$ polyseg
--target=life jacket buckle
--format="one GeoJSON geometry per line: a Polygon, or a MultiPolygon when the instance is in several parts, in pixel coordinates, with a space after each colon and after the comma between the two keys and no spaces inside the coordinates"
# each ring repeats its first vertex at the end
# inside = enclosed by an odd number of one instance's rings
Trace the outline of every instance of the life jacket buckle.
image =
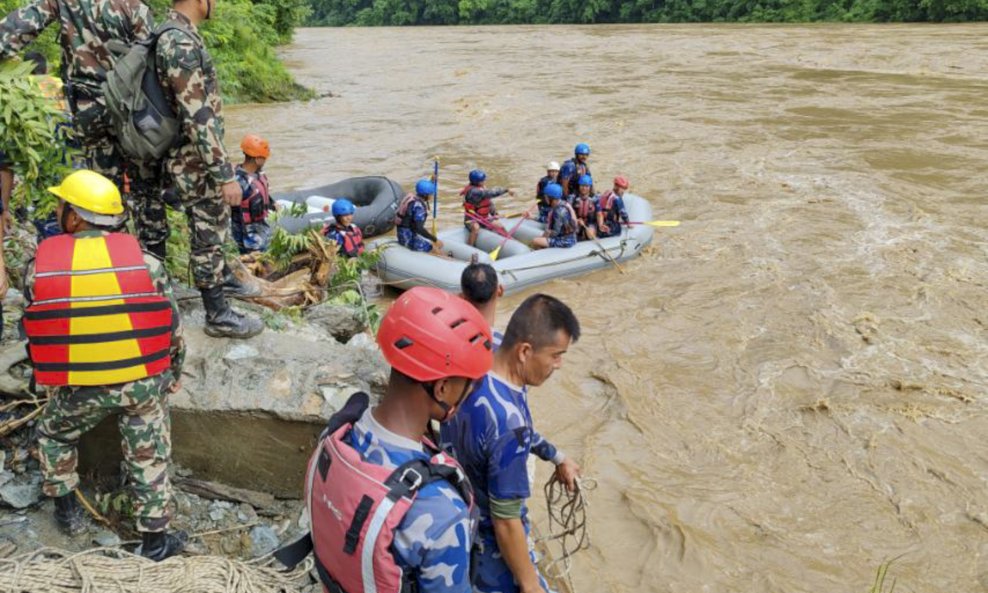
{"type": "Polygon", "coordinates": [[[410,491],[417,490],[422,484],[424,480],[423,476],[413,468],[409,467],[403,471],[399,479],[401,483],[407,486],[410,491]],[[409,479],[411,474],[411,482],[409,479]]]}

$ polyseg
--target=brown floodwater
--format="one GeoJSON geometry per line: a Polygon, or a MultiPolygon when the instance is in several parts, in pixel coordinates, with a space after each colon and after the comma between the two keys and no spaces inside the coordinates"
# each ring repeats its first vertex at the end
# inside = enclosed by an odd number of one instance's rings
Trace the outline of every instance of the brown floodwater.
{"type": "MultiPolygon", "coordinates": [[[[332,96],[307,103],[235,106],[228,110],[228,144],[233,148],[248,130],[271,140],[270,176],[275,190],[311,186],[364,174],[386,174],[409,188],[440,156],[441,222],[459,222],[456,193],[471,168],[484,167],[491,183],[519,188],[524,196],[502,202],[501,211],[521,210],[548,160],[563,161],[580,140],[592,145],[591,166],[601,186],[618,172],[630,176],[634,191],[650,199],[657,218],[682,220],[680,228],[657,230],[654,248],[625,267],[544,285],[576,310],[585,331],[559,371],[531,397],[540,431],[576,457],[598,484],[589,502],[593,548],[577,557],[572,579],[578,592],[865,592],[881,562],[895,557],[896,592],[988,591],[988,209],[984,195],[988,181],[988,26],[638,26],[331,29],[301,29],[283,56],[300,81],[332,96]]],[[[499,312],[501,325],[525,294],[505,300],[499,312]]]]}

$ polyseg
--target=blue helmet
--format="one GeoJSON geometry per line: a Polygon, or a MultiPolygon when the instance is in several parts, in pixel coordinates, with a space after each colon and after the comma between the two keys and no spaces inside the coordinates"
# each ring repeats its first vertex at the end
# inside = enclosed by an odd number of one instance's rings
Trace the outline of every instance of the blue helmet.
{"type": "Polygon", "coordinates": [[[575,155],[590,155],[591,151],[589,145],[585,143],[580,143],[575,146],[575,155]]]}
{"type": "Polygon", "coordinates": [[[543,191],[544,195],[551,199],[561,199],[563,195],[563,190],[560,184],[554,183],[550,183],[545,187],[543,191]]]}
{"type": "Polygon", "coordinates": [[[472,184],[476,184],[483,183],[486,179],[486,173],[482,170],[476,169],[469,172],[469,182],[472,184]]]}
{"type": "Polygon", "coordinates": [[[333,201],[331,211],[333,216],[336,218],[343,216],[352,215],[355,211],[355,207],[351,201],[345,197],[341,197],[333,201]]]}
{"type": "Polygon", "coordinates": [[[416,184],[415,188],[416,194],[422,196],[426,196],[433,195],[436,190],[436,186],[431,180],[427,179],[420,179],[416,184]]]}
{"type": "Polygon", "coordinates": [[[579,177],[578,185],[583,186],[592,186],[593,184],[592,178],[589,174],[584,174],[579,177]]]}

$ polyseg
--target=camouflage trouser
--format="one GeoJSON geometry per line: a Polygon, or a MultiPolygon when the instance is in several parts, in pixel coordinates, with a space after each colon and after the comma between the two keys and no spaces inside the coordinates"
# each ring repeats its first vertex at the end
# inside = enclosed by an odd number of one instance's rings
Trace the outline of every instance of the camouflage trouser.
{"type": "Polygon", "coordinates": [[[196,288],[203,289],[218,286],[223,283],[224,271],[226,265],[223,252],[223,245],[228,237],[230,226],[230,208],[222,200],[218,193],[214,192],[206,196],[184,204],[191,235],[190,242],[190,265],[196,288]]]}
{"type": "Polygon", "coordinates": [[[110,178],[124,191],[123,175],[126,171],[129,182],[130,193],[124,195],[129,210],[132,214],[136,234],[143,247],[167,241],[169,231],[165,214],[165,209],[161,196],[161,174],[154,166],[128,161],[115,145],[108,141],[102,141],[96,144],[84,145],[84,149],[88,167],[110,178]]]}
{"type": "Polygon", "coordinates": [[[172,496],[167,470],[171,454],[170,420],[164,386],[171,384],[171,371],[162,375],[111,387],[75,387],[54,389],[38,424],[38,449],[44,478],[43,491],[48,496],[55,497],[67,494],[78,486],[79,478],[76,470],[78,459],[77,445],[81,435],[92,429],[107,416],[118,413],[124,460],[133,494],[134,508],[138,531],[156,532],[165,530],[171,519],[170,501],[172,496]]]}

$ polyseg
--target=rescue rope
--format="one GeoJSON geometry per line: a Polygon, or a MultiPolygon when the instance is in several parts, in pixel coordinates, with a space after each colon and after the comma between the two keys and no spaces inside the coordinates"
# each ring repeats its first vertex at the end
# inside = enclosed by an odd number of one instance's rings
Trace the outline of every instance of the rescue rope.
{"type": "Polygon", "coordinates": [[[562,551],[543,565],[546,576],[567,582],[570,591],[574,590],[570,577],[572,563],[571,558],[577,553],[590,547],[590,539],[587,526],[587,517],[588,503],[585,494],[595,489],[598,483],[591,478],[577,479],[577,489],[573,492],[569,492],[564,485],[552,476],[546,483],[543,490],[545,495],[548,521],[547,535],[537,539],[536,543],[544,545],[553,542],[562,551]]]}
{"type": "Polygon", "coordinates": [[[311,557],[291,571],[279,571],[276,562],[268,556],[256,560],[243,561],[217,556],[198,556],[174,557],[158,563],[116,548],[98,548],[74,554],[53,548],[41,549],[0,560],[0,591],[15,591],[19,593],[74,593],[105,592],[128,593],[174,593],[205,592],[228,593],[293,593],[308,585],[312,562],[311,557]]]}

